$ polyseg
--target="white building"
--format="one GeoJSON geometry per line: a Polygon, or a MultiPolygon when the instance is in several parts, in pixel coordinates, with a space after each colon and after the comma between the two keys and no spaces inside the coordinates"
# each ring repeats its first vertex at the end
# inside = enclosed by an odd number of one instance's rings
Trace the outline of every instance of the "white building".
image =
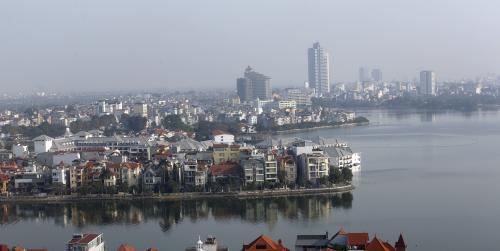
{"type": "Polygon", "coordinates": [[[72,239],[67,243],[67,246],[66,251],[105,251],[105,243],[103,239],[103,235],[102,233],[100,234],[77,234],[73,235],[72,239]]]}
{"type": "Polygon", "coordinates": [[[15,144],[12,147],[12,152],[14,156],[14,157],[19,158],[25,158],[27,157],[29,153],[28,148],[29,147],[25,145],[15,144]]]}
{"type": "Polygon", "coordinates": [[[235,142],[234,135],[220,131],[217,130],[211,133],[213,138],[214,144],[232,144],[235,142]]]}
{"type": "Polygon", "coordinates": [[[429,95],[433,96],[437,95],[436,77],[435,72],[431,71],[421,71],[420,74],[420,94],[425,95],[429,95]]]}
{"type": "Polygon", "coordinates": [[[52,145],[54,139],[46,135],[42,135],[33,139],[34,143],[34,150],[36,154],[40,153],[47,152],[51,149],[52,145]]]}
{"type": "Polygon", "coordinates": [[[60,184],[65,185],[67,184],[66,177],[66,170],[67,169],[58,167],[51,170],[52,176],[52,183],[55,184],[60,184]]]}
{"type": "Polygon", "coordinates": [[[137,116],[147,117],[148,115],[148,108],[146,103],[135,103],[133,109],[133,114],[137,116]]]}
{"type": "Polygon", "coordinates": [[[295,100],[282,100],[284,101],[279,101],[278,104],[278,108],[281,109],[288,109],[290,108],[295,109],[297,106],[297,104],[295,100]]]}
{"type": "Polygon", "coordinates": [[[308,80],[310,87],[315,90],[316,96],[320,97],[330,92],[330,73],[329,54],[326,49],[322,48],[318,42],[314,43],[312,48],[309,48],[308,53],[308,68],[309,76],[308,80]]]}

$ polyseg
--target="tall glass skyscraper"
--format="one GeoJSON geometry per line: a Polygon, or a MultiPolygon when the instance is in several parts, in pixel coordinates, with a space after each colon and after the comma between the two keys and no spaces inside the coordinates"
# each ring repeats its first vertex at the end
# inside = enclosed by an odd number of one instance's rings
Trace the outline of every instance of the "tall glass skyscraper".
{"type": "Polygon", "coordinates": [[[435,72],[431,71],[421,71],[420,74],[420,93],[423,95],[429,95],[433,96],[437,95],[436,77],[435,72]]]}
{"type": "Polygon", "coordinates": [[[237,93],[243,103],[244,102],[252,101],[258,98],[258,99],[263,100],[267,100],[271,99],[272,95],[270,81],[271,78],[260,73],[256,72],[248,65],[244,73],[244,78],[237,78],[237,93]]]}
{"type": "Polygon", "coordinates": [[[319,97],[323,96],[330,92],[330,75],[329,54],[326,49],[322,48],[318,42],[313,44],[313,47],[308,49],[308,76],[309,86],[315,90],[315,96],[319,97]]]}

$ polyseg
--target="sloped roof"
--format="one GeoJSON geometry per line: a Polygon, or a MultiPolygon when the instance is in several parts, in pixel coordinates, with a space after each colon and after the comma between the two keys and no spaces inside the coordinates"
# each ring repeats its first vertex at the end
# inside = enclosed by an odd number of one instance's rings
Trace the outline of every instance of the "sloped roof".
{"type": "Polygon", "coordinates": [[[243,247],[242,251],[251,251],[255,250],[270,251],[290,251],[289,249],[283,246],[281,242],[277,243],[267,236],[265,235],[261,235],[256,239],[249,244],[247,245],[243,245],[243,247]],[[264,246],[264,244],[266,248],[258,248],[256,247],[261,245],[264,246]]]}
{"type": "Polygon", "coordinates": [[[368,233],[347,233],[347,244],[351,246],[357,246],[366,245],[369,240],[369,238],[368,233]]]}
{"type": "Polygon", "coordinates": [[[395,248],[393,247],[389,244],[380,240],[375,236],[371,242],[369,243],[368,244],[365,250],[368,251],[395,251],[395,248]]]}
{"type": "Polygon", "coordinates": [[[400,234],[398,239],[396,243],[395,242],[395,247],[398,248],[398,247],[401,248],[406,248],[407,246],[402,235],[403,234],[400,234]]]}
{"type": "Polygon", "coordinates": [[[137,251],[136,248],[127,244],[121,244],[117,250],[118,251],[137,251]]]}

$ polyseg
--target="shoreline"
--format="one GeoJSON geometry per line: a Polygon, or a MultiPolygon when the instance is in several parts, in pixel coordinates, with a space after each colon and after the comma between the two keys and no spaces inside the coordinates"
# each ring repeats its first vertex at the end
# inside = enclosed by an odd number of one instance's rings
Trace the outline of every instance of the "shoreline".
{"type": "Polygon", "coordinates": [[[279,135],[280,134],[286,134],[291,133],[308,131],[320,129],[328,129],[335,128],[350,127],[361,126],[365,126],[370,124],[370,122],[363,122],[359,123],[348,123],[340,125],[330,125],[318,126],[306,128],[302,128],[283,130],[279,130],[271,132],[271,134],[279,135]]]}
{"type": "Polygon", "coordinates": [[[75,195],[53,196],[40,197],[32,196],[0,197],[0,204],[5,203],[57,203],[80,202],[90,201],[94,202],[111,201],[168,201],[191,200],[216,198],[245,199],[267,198],[300,196],[334,194],[349,192],[356,188],[352,185],[346,185],[337,187],[305,189],[283,190],[246,191],[237,192],[217,193],[192,192],[194,193],[178,193],[163,195],[151,195],[147,196],[127,195],[106,195],[108,194],[98,195],[100,194],[83,196],[75,195]]]}

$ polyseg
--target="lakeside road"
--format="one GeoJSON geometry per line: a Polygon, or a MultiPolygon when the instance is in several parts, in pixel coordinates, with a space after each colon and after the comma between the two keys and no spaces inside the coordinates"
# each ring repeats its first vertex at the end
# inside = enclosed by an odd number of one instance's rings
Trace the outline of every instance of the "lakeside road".
{"type": "Polygon", "coordinates": [[[216,198],[230,198],[247,199],[260,198],[285,197],[311,195],[315,195],[332,194],[348,192],[352,191],[355,187],[352,185],[345,185],[336,187],[308,189],[294,189],[251,191],[231,192],[221,193],[205,193],[201,192],[183,193],[175,193],[160,195],[117,195],[99,194],[82,196],[76,195],[52,196],[46,196],[42,197],[38,196],[22,196],[0,197],[0,203],[46,203],[69,202],[96,201],[127,201],[125,200],[134,201],[146,200],[163,201],[190,200],[216,198]]]}

